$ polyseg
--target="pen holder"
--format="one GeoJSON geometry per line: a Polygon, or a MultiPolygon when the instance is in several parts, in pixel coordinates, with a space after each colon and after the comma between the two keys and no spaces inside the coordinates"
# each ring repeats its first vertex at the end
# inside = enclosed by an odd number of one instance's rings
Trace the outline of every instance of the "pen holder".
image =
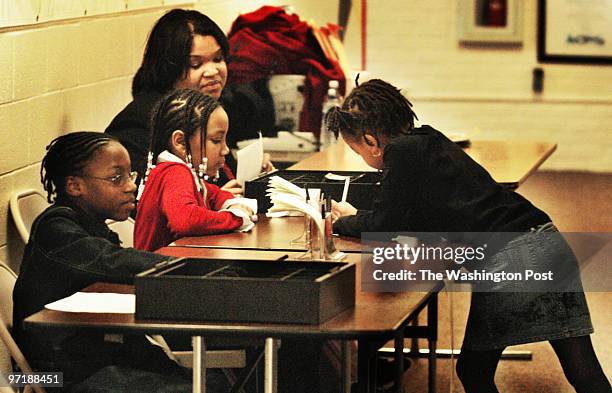
{"type": "Polygon", "coordinates": [[[333,226],[331,213],[329,212],[326,216],[324,220],[324,234],[323,239],[324,259],[330,261],[338,261],[343,260],[346,256],[346,254],[337,250],[335,246],[333,232],[333,226]]]}
{"type": "Polygon", "coordinates": [[[315,260],[321,260],[325,259],[325,243],[315,219],[308,217],[309,225],[309,241],[307,254],[310,254],[310,259],[315,260]]]}
{"type": "Polygon", "coordinates": [[[328,215],[322,224],[324,225],[324,231],[322,234],[315,219],[308,217],[309,231],[309,241],[307,246],[307,250],[299,259],[307,260],[332,261],[339,261],[345,259],[346,254],[337,250],[335,247],[332,231],[331,215],[328,215]]]}
{"type": "Polygon", "coordinates": [[[304,215],[303,220],[303,230],[301,235],[294,239],[290,241],[290,245],[301,246],[308,248],[310,241],[310,218],[308,215],[304,215]]]}

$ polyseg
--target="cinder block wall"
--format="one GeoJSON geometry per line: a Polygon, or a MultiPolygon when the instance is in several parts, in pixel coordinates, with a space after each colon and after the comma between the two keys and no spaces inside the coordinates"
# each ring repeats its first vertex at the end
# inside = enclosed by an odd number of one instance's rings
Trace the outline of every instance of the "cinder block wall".
{"type": "MultiPolygon", "coordinates": [[[[53,138],[67,132],[81,130],[103,131],[110,121],[131,99],[130,89],[132,77],[140,63],[147,35],[156,20],[165,12],[175,6],[195,8],[208,15],[227,31],[239,13],[252,11],[263,5],[285,5],[282,1],[201,0],[189,3],[175,0],[165,1],[168,6],[71,19],[0,29],[0,136],[0,258],[16,269],[20,261],[24,246],[15,229],[9,211],[9,199],[13,192],[30,188],[42,190],[39,173],[46,146],[53,138]]],[[[314,18],[323,22],[336,21],[338,5],[333,2],[318,1],[318,5],[306,0],[299,0],[295,11],[302,9],[304,18],[314,18]]],[[[113,1],[100,13],[118,9],[122,2],[113,1]]],[[[24,20],[32,19],[35,14],[26,14],[24,20]]],[[[152,5],[160,1],[147,1],[152,5]]]]}
{"type": "Polygon", "coordinates": [[[14,191],[30,188],[42,190],[39,172],[46,145],[55,137],[67,132],[81,130],[102,131],[112,118],[130,99],[131,78],[140,61],[147,34],[152,24],[164,10],[159,8],[152,11],[132,12],[46,23],[19,28],[4,28],[0,32],[0,143],[0,258],[15,266],[19,263],[23,246],[10,217],[8,200],[14,191]]]}
{"type": "MultiPolygon", "coordinates": [[[[415,1],[368,1],[367,38],[367,75],[386,79],[403,88],[423,121],[446,131],[468,131],[483,139],[528,139],[557,141],[560,147],[544,165],[547,169],[609,171],[612,167],[612,139],[610,131],[612,119],[612,66],[542,65],[536,61],[536,0],[524,0],[524,44],[517,48],[482,47],[466,48],[457,44],[456,3],[445,0],[415,1]],[[540,65],[545,71],[545,91],[540,97],[531,93],[531,69],[540,65]]],[[[39,168],[48,141],[62,133],[79,130],[103,130],[112,118],[130,99],[131,79],[140,61],[147,34],[155,21],[171,6],[38,24],[17,28],[0,28],[0,201],[0,258],[16,266],[20,260],[23,246],[16,233],[8,212],[8,202],[12,191],[40,187],[39,168]]],[[[195,8],[210,16],[226,31],[239,13],[252,11],[263,5],[286,5],[285,1],[202,0],[193,3],[195,8]]],[[[338,2],[333,0],[296,0],[290,4],[302,18],[322,24],[337,21],[338,2]]],[[[355,70],[360,66],[361,2],[353,0],[353,10],[345,39],[345,48],[355,70]]]]}

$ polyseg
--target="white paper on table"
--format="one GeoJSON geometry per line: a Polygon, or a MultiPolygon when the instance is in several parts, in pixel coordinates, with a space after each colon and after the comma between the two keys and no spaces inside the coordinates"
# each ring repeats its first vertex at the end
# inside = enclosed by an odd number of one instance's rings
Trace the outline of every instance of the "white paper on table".
{"type": "MultiPolygon", "coordinates": [[[[299,211],[309,216],[314,219],[318,227],[318,229],[323,235],[324,231],[323,222],[320,210],[313,204],[308,203],[301,198],[295,195],[285,194],[280,194],[270,195],[272,205],[267,212],[271,213],[290,211],[299,211]]],[[[316,192],[320,192],[319,188],[316,192]]]]}
{"type": "Polygon", "coordinates": [[[259,139],[245,147],[237,151],[237,164],[236,179],[240,185],[244,187],[245,181],[251,180],[258,176],[261,172],[261,168],[263,163],[263,158],[264,154],[263,149],[263,138],[260,132],[259,135],[259,139]]]}
{"type": "Polygon", "coordinates": [[[52,310],[68,312],[101,313],[119,313],[126,314],[135,313],[135,294],[106,293],[84,292],[78,292],[70,296],[45,305],[45,308],[52,310]]]}
{"type": "Polygon", "coordinates": [[[278,193],[291,194],[300,197],[305,200],[306,198],[306,193],[305,189],[299,187],[279,176],[271,176],[268,182],[268,188],[266,189],[267,195],[270,195],[278,193]]]}

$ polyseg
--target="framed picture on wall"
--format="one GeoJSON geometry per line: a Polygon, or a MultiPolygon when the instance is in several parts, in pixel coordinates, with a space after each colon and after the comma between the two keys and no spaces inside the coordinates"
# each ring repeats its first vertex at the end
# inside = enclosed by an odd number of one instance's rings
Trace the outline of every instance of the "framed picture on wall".
{"type": "Polygon", "coordinates": [[[538,58],[539,62],[566,63],[612,64],[612,2],[600,0],[538,0],[538,58]]]}
{"type": "Polygon", "coordinates": [[[522,43],[522,38],[523,0],[458,0],[458,38],[461,43],[476,43],[507,44],[516,45],[522,43]]]}

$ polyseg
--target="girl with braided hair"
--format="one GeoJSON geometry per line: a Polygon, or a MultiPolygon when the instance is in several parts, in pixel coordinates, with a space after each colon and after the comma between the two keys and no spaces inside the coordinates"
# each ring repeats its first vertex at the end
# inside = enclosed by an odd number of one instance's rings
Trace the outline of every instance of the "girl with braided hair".
{"type": "MultiPolygon", "coordinates": [[[[111,121],[105,132],[118,138],[128,151],[135,170],[142,176],[146,168],[147,152],[151,135],[149,120],[156,103],[165,95],[178,88],[189,88],[200,91],[219,100],[225,87],[228,75],[227,64],[229,57],[229,44],[227,38],[221,29],[212,19],[196,10],[173,9],[164,14],[155,24],[148,37],[142,63],[133,79],[132,88],[133,100],[111,121]]],[[[215,184],[237,195],[243,192],[242,186],[234,179],[235,159],[230,155],[215,184]]],[[[265,154],[262,170],[269,171],[274,169],[269,154],[265,154]]]]}
{"type": "MultiPolygon", "coordinates": [[[[138,205],[134,236],[135,247],[150,250],[158,249],[181,237],[202,235],[239,230],[248,230],[254,225],[252,221],[256,219],[256,200],[236,197],[207,181],[215,177],[228,151],[225,139],[228,127],[228,118],[218,101],[196,90],[180,89],[168,95],[158,103],[152,119],[152,136],[144,187],[138,205]]],[[[329,378],[329,382],[320,378],[319,367],[325,371],[325,376],[331,373],[328,360],[321,350],[321,346],[305,340],[288,339],[284,340],[279,353],[279,359],[286,359],[286,365],[279,368],[279,391],[304,392],[324,392],[320,386],[332,385],[335,389],[337,379],[329,378]]],[[[169,344],[179,349],[187,344],[179,340],[169,344]]]]}
{"type": "MultiPolygon", "coordinates": [[[[347,203],[333,203],[334,231],[342,235],[360,236],[362,232],[429,232],[462,237],[462,241],[469,240],[469,233],[512,233],[513,237],[489,248],[484,266],[498,272],[524,265],[528,268],[575,269],[577,265],[575,256],[548,216],[520,195],[497,184],[490,175],[457,145],[430,126],[415,127],[411,103],[392,84],[376,79],[364,83],[355,88],[345,100],[341,108],[337,107],[330,111],[326,121],[331,130],[342,135],[345,142],[371,166],[383,172],[379,199],[372,211],[359,211],[347,203]]],[[[593,332],[589,312],[578,274],[575,274],[571,290],[539,292],[520,290],[522,284],[509,281],[490,291],[473,292],[464,340],[457,366],[457,372],[466,392],[490,393],[497,391],[494,380],[497,365],[505,346],[548,340],[558,357],[569,381],[578,392],[610,392],[610,385],[594,352],[589,334],[593,332]]]]}
{"type": "Polygon", "coordinates": [[[207,181],[217,176],[225,161],[225,157],[229,152],[226,142],[228,123],[227,115],[217,100],[196,90],[178,89],[164,97],[154,109],[151,126],[152,134],[144,183],[139,193],[139,207],[135,222],[134,243],[136,248],[152,251],[167,245],[181,237],[227,232],[235,230],[248,231],[255,225],[257,207],[256,200],[236,197],[207,181]]]}
{"type": "MultiPolygon", "coordinates": [[[[103,333],[80,330],[48,333],[24,330],[22,321],[48,304],[68,296],[95,282],[132,283],[134,275],[168,259],[168,257],[121,246],[117,234],[111,231],[105,223],[105,219],[126,220],[134,206],[135,178],[127,151],[115,138],[100,132],[74,132],[56,138],[49,145],[41,166],[41,180],[52,204],[34,221],[13,292],[13,332],[16,340],[35,370],[63,372],[64,392],[86,391],[95,386],[95,391],[133,392],[134,381],[138,381],[140,391],[153,392],[169,391],[178,392],[191,392],[191,385],[187,374],[165,355],[161,349],[150,344],[143,335],[125,334],[122,342],[106,341],[103,333]]],[[[214,384],[224,383],[217,379],[210,382],[213,391],[221,391],[214,384]]]]}

